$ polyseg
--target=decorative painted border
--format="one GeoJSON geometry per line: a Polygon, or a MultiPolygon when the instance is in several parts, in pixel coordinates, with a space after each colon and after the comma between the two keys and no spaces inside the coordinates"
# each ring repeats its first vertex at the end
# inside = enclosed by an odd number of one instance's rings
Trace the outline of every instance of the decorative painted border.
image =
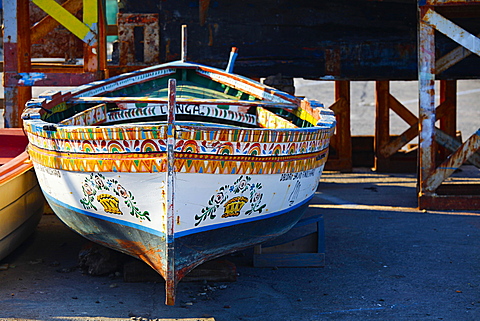
{"type": "Polygon", "coordinates": [[[164,67],[158,70],[145,72],[145,70],[140,70],[135,72],[124,74],[104,80],[94,82],[78,87],[77,90],[73,91],[72,92],[73,97],[91,97],[108,92],[115,91],[132,84],[136,84],[142,82],[152,80],[159,77],[165,76],[176,73],[177,69],[171,68],[166,68],[164,67]]]}
{"type": "Polygon", "coordinates": [[[299,127],[290,122],[285,119],[282,118],[268,110],[263,108],[257,108],[257,115],[259,127],[260,126],[264,128],[297,128],[299,127]]]}
{"type": "MultiPolygon", "coordinates": [[[[226,174],[276,174],[298,172],[316,168],[324,164],[327,159],[328,147],[321,151],[313,153],[299,155],[276,157],[239,156],[198,154],[186,153],[175,153],[175,168],[176,172],[193,173],[226,174]]],[[[47,167],[56,169],[81,172],[142,172],[146,173],[163,172],[167,170],[166,153],[146,154],[132,153],[128,155],[122,154],[99,154],[93,155],[89,154],[63,153],[46,151],[30,145],[28,152],[33,161],[47,167]]]]}
{"type": "MultiPolygon", "coordinates": [[[[261,157],[278,156],[298,155],[315,152],[322,150],[328,146],[328,139],[323,139],[311,140],[298,142],[278,143],[274,144],[270,143],[251,143],[224,141],[200,141],[194,140],[178,139],[175,144],[174,151],[201,154],[235,155],[246,156],[252,155],[261,157]]],[[[47,139],[31,135],[30,140],[31,144],[42,149],[57,152],[100,154],[106,154],[111,153],[118,154],[141,153],[150,153],[165,152],[167,148],[165,139],[125,140],[59,140],[47,139]]]]}
{"type": "Polygon", "coordinates": [[[149,126],[135,125],[97,126],[66,126],[58,125],[36,120],[24,122],[24,126],[29,135],[29,139],[34,138],[33,136],[41,137],[50,139],[65,140],[133,140],[158,139],[166,139],[166,126],[149,126]]]}
{"type": "Polygon", "coordinates": [[[93,107],[87,109],[79,113],[75,114],[75,115],[60,122],[61,125],[79,126],[96,125],[105,122],[107,118],[107,113],[106,104],[100,104],[93,107]]]}
{"type": "MultiPolygon", "coordinates": [[[[175,152],[188,152],[204,154],[254,155],[261,156],[278,156],[291,155],[315,152],[327,147],[334,128],[326,129],[315,127],[310,130],[269,130],[225,129],[202,127],[183,126],[176,129],[177,136],[175,148],[175,152]]],[[[30,143],[40,148],[52,151],[61,152],[88,153],[147,153],[164,152],[166,148],[166,126],[140,126],[124,127],[120,126],[106,127],[68,127],[66,131],[64,127],[56,127],[56,131],[48,132],[42,127],[42,133],[51,133],[50,137],[28,133],[30,143]],[[101,136],[102,139],[94,139],[101,136]]]]}
{"type": "MultiPolygon", "coordinates": [[[[183,131],[177,131],[177,139],[230,141],[249,142],[276,143],[322,139],[330,138],[334,130],[334,126],[287,129],[257,129],[235,128],[228,128],[188,126],[182,126],[183,131]]],[[[31,120],[24,122],[24,126],[27,132],[36,136],[52,139],[85,140],[113,140],[120,139],[124,140],[147,139],[166,139],[166,125],[152,126],[154,125],[138,125],[92,126],[78,127],[57,125],[38,120],[31,120]]]]}
{"type": "MultiPolygon", "coordinates": [[[[177,104],[176,109],[176,114],[189,115],[194,115],[217,118],[245,123],[251,125],[256,125],[256,116],[230,110],[223,109],[213,106],[189,104],[177,104]]],[[[163,116],[167,115],[167,104],[150,104],[145,107],[130,108],[113,112],[109,112],[107,116],[109,122],[134,119],[146,117],[159,116],[163,116]]]]}
{"type": "Polygon", "coordinates": [[[297,98],[279,90],[264,85],[247,78],[236,75],[229,74],[217,69],[208,67],[198,67],[200,68],[196,71],[198,74],[210,79],[227,85],[235,89],[242,91],[262,100],[267,100],[282,103],[290,103],[294,102],[297,103],[301,100],[297,98]]]}

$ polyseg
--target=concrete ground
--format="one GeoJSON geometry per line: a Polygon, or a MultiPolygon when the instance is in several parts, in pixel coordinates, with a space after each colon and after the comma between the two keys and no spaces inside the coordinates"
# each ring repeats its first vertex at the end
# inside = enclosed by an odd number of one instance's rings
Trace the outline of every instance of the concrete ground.
{"type": "MultiPolygon", "coordinates": [[[[77,267],[79,250],[85,243],[84,239],[68,229],[53,215],[45,215],[35,233],[26,243],[0,263],[4,270],[0,270],[0,320],[109,320],[217,320],[292,320],[299,321],[322,320],[480,320],[480,211],[470,212],[439,211],[427,212],[416,210],[416,177],[406,174],[376,174],[367,169],[356,169],[354,173],[325,172],[308,211],[320,211],[325,217],[326,249],[326,265],[320,268],[255,268],[252,264],[252,250],[225,257],[236,265],[239,275],[236,283],[179,283],[176,306],[164,306],[164,283],[124,283],[121,276],[109,276],[95,277],[83,274],[77,267]]],[[[478,169],[466,166],[464,171],[477,173],[478,169]]]]}

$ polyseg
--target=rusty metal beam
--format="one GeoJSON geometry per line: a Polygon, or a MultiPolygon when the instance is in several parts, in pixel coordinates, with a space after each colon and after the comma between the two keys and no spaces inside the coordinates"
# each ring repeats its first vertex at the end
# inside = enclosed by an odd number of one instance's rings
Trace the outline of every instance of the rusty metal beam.
{"type": "Polygon", "coordinates": [[[418,135],[418,121],[417,123],[413,125],[396,138],[391,141],[386,145],[382,148],[380,152],[382,157],[386,158],[390,157],[396,153],[404,146],[418,135]]]}
{"type": "Polygon", "coordinates": [[[426,3],[423,5],[432,6],[445,6],[456,5],[475,4],[480,4],[480,0],[427,0],[425,1],[421,1],[426,3]]]}
{"type": "MultiPolygon", "coordinates": [[[[462,144],[454,138],[456,133],[456,81],[441,81],[440,86],[440,96],[441,104],[437,110],[441,108],[442,113],[437,112],[437,116],[433,107],[435,90],[434,85],[435,74],[442,72],[469,54],[463,49],[457,48],[437,61],[438,70],[435,70],[435,40],[434,31],[437,30],[473,53],[480,55],[480,39],[453,23],[434,11],[435,7],[424,6],[420,5],[419,40],[419,82],[420,100],[419,104],[420,124],[419,191],[418,200],[419,208],[440,209],[473,209],[480,204],[480,198],[478,194],[466,195],[458,192],[458,184],[446,184],[451,187],[443,188],[442,183],[468,160],[477,166],[480,159],[480,155],[476,153],[480,147],[480,129],[462,144]],[[437,155],[434,140],[449,150],[454,150],[439,167],[435,168],[435,155],[446,157],[447,152],[441,150],[437,155]],[[435,119],[440,119],[440,129],[435,128],[435,119]]],[[[458,4],[467,5],[475,2],[450,0],[447,4],[458,4]]],[[[441,4],[440,2],[426,1],[430,4],[441,4]]],[[[473,184],[471,187],[470,191],[476,191],[473,184]]]]}
{"type": "MultiPolygon", "coordinates": [[[[440,58],[436,61],[436,74],[439,74],[456,64],[465,58],[471,55],[472,53],[471,51],[461,46],[458,46],[458,47],[451,51],[447,54],[440,58]]],[[[479,33],[476,38],[480,37],[479,33]]]]}
{"type": "MultiPolygon", "coordinates": [[[[58,72],[52,72],[44,73],[40,72],[30,73],[16,73],[14,72],[4,73],[4,86],[7,88],[16,88],[16,90],[30,90],[31,86],[79,86],[99,79],[99,74],[95,72],[69,73],[60,71],[58,72]]],[[[22,104],[22,110],[24,104],[28,99],[22,104]]]]}
{"type": "Polygon", "coordinates": [[[423,21],[448,37],[470,51],[480,56],[480,39],[470,33],[431,9],[426,9],[426,13],[423,17],[423,21]]]}
{"type": "MultiPolygon", "coordinates": [[[[480,197],[477,195],[419,195],[419,209],[444,210],[446,209],[451,210],[469,210],[476,209],[480,208],[480,197]]],[[[470,189],[478,190],[480,186],[476,185],[472,185],[470,189]]]]}
{"type": "Polygon", "coordinates": [[[118,33],[120,45],[120,66],[143,65],[150,65],[159,63],[160,59],[159,14],[136,14],[118,14],[118,33]]]}
{"type": "Polygon", "coordinates": [[[428,196],[429,193],[434,193],[441,183],[463,164],[480,148],[480,130],[475,133],[467,140],[444,162],[427,178],[425,192],[428,196]]]}
{"type": "MultiPolygon", "coordinates": [[[[438,144],[452,152],[456,151],[461,147],[462,143],[441,130],[437,128],[436,129],[435,131],[436,141],[438,144]]],[[[468,161],[477,167],[480,168],[480,154],[477,152],[468,157],[468,161]]]]}
{"type": "MultiPolygon", "coordinates": [[[[44,38],[51,31],[55,28],[61,24],[59,22],[49,15],[48,15],[35,24],[31,29],[31,33],[30,37],[33,44],[38,43],[40,39],[44,38]]],[[[82,0],[69,0],[62,4],[62,7],[73,15],[77,15],[75,14],[82,9],[82,0]]]]}
{"type": "Polygon", "coordinates": [[[457,116],[456,118],[457,110],[456,96],[457,88],[457,84],[456,80],[440,80],[440,101],[441,105],[444,105],[444,111],[442,117],[437,117],[440,121],[440,129],[447,133],[449,135],[454,137],[456,134],[456,128],[457,116]]]}
{"type": "Polygon", "coordinates": [[[389,93],[389,108],[393,111],[398,115],[406,122],[411,126],[400,135],[396,138],[386,143],[380,151],[380,155],[385,158],[391,157],[393,155],[414,138],[418,135],[418,118],[409,110],[402,104],[393,96],[389,93]]]}
{"type": "Polygon", "coordinates": [[[434,85],[435,75],[435,45],[434,28],[429,25],[425,20],[425,16],[429,9],[422,7],[420,9],[418,62],[419,82],[419,131],[420,135],[419,140],[419,191],[420,195],[429,193],[427,179],[433,172],[435,168],[434,135],[435,121],[435,89],[434,85]]]}

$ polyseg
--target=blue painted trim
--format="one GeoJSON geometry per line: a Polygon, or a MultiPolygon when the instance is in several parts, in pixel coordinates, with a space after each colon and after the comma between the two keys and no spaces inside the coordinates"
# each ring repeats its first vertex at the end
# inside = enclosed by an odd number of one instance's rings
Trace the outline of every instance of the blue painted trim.
{"type": "Polygon", "coordinates": [[[159,231],[145,226],[133,223],[126,221],[120,220],[102,215],[95,214],[78,208],[73,207],[56,199],[45,193],[44,194],[49,202],[52,202],[60,206],[70,210],[78,214],[81,214],[98,219],[99,219],[117,224],[126,226],[147,232],[148,233],[158,236],[165,236],[165,233],[159,231]]]}
{"type": "MultiPolygon", "coordinates": [[[[189,235],[203,232],[227,227],[235,225],[257,221],[281,215],[287,213],[296,209],[307,203],[315,196],[313,195],[292,207],[284,210],[264,215],[222,223],[190,229],[185,231],[177,232],[174,235],[175,239],[189,235]]],[[[73,207],[58,200],[53,198],[45,193],[44,193],[49,201],[55,203],[76,213],[122,225],[141,230],[154,235],[161,236],[165,235],[163,232],[141,225],[105,216],[92,213],[88,211],[73,207]]]]}
{"type": "Polygon", "coordinates": [[[211,225],[209,226],[199,227],[175,233],[175,238],[179,238],[185,236],[198,233],[221,228],[228,227],[233,225],[237,225],[250,222],[266,219],[276,216],[284,214],[292,211],[296,209],[309,202],[313,198],[313,194],[312,196],[294,206],[284,210],[264,215],[238,220],[222,223],[211,225]]]}

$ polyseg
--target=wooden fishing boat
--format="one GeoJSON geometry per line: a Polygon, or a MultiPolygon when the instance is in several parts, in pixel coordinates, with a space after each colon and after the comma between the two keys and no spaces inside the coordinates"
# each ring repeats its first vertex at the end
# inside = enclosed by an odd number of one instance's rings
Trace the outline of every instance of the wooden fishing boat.
{"type": "Polygon", "coordinates": [[[22,128],[0,128],[0,261],[19,246],[35,229],[43,213],[43,209],[45,201],[33,169],[33,165],[28,156],[25,150],[27,146],[28,142],[22,128]]]}
{"type": "Polygon", "coordinates": [[[334,114],[317,102],[293,96],[238,75],[198,64],[179,61],[152,67],[81,86],[70,92],[47,92],[28,102],[23,117],[30,144],[28,149],[41,186],[50,205],[63,222],[88,239],[141,259],[162,275],[166,282],[166,304],[174,304],[175,287],[185,274],[204,261],[263,242],[287,231],[299,220],[315,192],[327,157],[329,141],[335,126],[334,114]]]}

